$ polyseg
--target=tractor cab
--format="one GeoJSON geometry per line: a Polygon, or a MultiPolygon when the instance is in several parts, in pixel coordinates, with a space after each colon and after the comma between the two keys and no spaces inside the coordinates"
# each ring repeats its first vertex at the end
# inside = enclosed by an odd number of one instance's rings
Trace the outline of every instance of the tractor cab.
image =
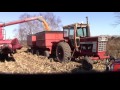
{"type": "Polygon", "coordinates": [[[87,20],[87,23],[85,24],[81,23],[77,23],[69,25],[63,27],[64,34],[64,38],[66,41],[67,39],[70,44],[71,48],[76,48],[76,49],[80,47],[80,38],[90,37],[90,31],[88,23],[88,19],[86,16],[87,20]]]}

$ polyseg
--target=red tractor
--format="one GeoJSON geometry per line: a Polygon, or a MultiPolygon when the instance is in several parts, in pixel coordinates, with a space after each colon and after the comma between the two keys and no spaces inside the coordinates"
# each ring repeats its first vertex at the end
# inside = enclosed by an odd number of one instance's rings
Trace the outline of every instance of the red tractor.
{"type": "Polygon", "coordinates": [[[88,17],[87,19],[87,23],[85,24],[81,23],[77,23],[69,25],[63,27],[63,31],[44,31],[37,33],[33,35],[28,35],[27,42],[28,42],[28,46],[30,46],[30,49],[32,53],[36,53],[38,56],[41,53],[48,57],[51,55],[55,56],[59,62],[65,62],[69,61],[74,58],[85,59],[88,63],[92,64],[92,60],[104,60],[109,58],[110,57],[106,55],[106,46],[108,39],[106,36],[101,36],[91,37],[90,34],[90,30],[88,22],[88,17]]]}
{"type": "Polygon", "coordinates": [[[4,39],[4,29],[2,29],[6,26],[8,26],[12,25],[26,22],[30,21],[37,20],[41,21],[45,29],[46,30],[50,30],[50,27],[49,29],[48,25],[42,16],[37,16],[39,17],[34,17],[28,18],[21,20],[14,21],[6,23],[4,23],[0,24],[0,54],[5,55],[3,56],[8,57],[8,54],[12,55],[13,52],[16,52],[17,49],[21,49],[22,47],[22,46],[19,42],[17,38],[11,40],[7,39],[4,39]]]}

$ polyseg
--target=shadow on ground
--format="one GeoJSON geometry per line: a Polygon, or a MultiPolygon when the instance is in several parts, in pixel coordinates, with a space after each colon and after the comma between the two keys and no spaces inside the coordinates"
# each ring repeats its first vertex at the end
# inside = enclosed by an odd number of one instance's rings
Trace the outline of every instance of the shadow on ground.
{"type": "Polygon", "coordinates": [[[97,72],[99,71],[91,70],[87,70],[82,67],[82,66],[78,66],[80,67],[75,68],[70,72],[73,73],[92,73],[90,72],[94,73],[92,72],[97,72]]]}
{"type": "MultiPolygon", "coordinates": [[[[80,65],[72,70],[71,72],[74,73],[89,72],[101,72],[93,69],[93,65],[89,63],[85,60],[84,60],[80,63],[83,65],[80,65]]],[[[103,72],[106,72],[107,71],[107,67],[105,71],[101,71],[103,72]]]]}

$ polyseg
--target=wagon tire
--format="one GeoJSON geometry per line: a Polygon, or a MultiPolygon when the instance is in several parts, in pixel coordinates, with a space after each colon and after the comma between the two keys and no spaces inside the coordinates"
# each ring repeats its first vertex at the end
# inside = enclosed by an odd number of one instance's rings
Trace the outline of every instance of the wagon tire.
{"type": "Polygon", "coordinates": [[[45,50],[47,51],[44,51],[44,56],[48,58],[49,58],[50,54],[49,55],[49,51],[45,50]]]}

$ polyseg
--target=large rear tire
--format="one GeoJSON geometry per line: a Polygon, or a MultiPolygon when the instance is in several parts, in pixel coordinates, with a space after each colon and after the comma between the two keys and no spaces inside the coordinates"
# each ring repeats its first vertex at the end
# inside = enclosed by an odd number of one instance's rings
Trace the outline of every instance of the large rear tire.
{"type": "Polygon", "coordinates": [[[56,57],[59,62],[67,62],[71,60],[70,58],[71,56],[71,49],[68,43],[64,42],[59,42],[61,43],[58,43],[56,50],[56,57]]]}

